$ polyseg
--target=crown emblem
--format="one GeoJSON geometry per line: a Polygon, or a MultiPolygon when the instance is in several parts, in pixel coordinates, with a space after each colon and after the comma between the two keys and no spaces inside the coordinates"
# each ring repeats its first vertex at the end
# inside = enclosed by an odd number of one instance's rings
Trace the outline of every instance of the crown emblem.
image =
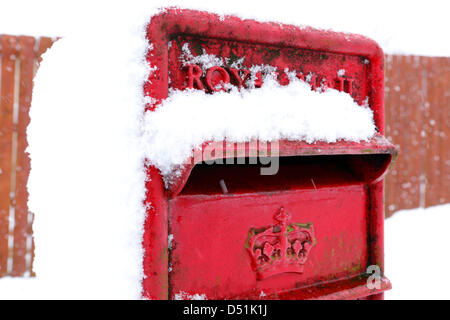
{"type": "Polygon", "coordinates": [[[304,265],[307,260],[310,250],[315,244],[314,232],[312,224],[290,223],[291,215],[282,208],[274,216],[275,224],[271,226],[260,228],[252,228],[249,233],[247,245],[252,261],[252,266],[257,275],[257,279],[261,280],[276,274],[290,272],[299,273],[303,273],[304,265]]]}

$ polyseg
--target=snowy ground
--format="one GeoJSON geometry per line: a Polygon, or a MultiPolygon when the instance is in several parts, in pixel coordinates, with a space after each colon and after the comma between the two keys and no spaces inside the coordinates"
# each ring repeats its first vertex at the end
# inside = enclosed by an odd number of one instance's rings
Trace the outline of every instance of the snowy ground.
{"type": "MultiPolygon", "coordinates": [[[[450,299],[450,294],[447,289],[450,285],[450,279],[446,274],[446,268],[450,263],[447,245],[450,241],[450,235],[448,228],[450,221],[450,204],[426,208],[400,211],[385,221],[385,248],[386,274],[393,284],[393,289],[384,294],[386,299],[450,299]]],[[[75,292],[68,296],[63,296],[49,288],[43,289],[38,286],[38,281],[31,279],[20,279],[6,278],[0,280],[0,299],[17,299],[78,298],[89,298],[89,290],[82,292],[75,292]]]]}
{"type": "Polygon", "coordinates": [[[393,289],[386,293],[386,299],[450,299],[450,293],[448,289],[450,285],[450,279],[446,273],[446,269],[450,263],[450,255],[447,247],[450,242],[450,235],[448,231],[450,220],[450,204],[423,209],[405,210],[397,212],[393,217],[386,220],[385,231],[385,270],[386,274],[393,284],[393,289]]]}

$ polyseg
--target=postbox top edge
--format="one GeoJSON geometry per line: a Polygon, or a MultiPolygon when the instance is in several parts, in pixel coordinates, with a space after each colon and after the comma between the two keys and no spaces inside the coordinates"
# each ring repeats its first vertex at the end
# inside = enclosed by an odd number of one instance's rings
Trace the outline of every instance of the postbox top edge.
{"type": "MultiPolygon", "coordinates": [[[[380,46],[373,40],[361,35],[331,31],[272,22],[263,22],[231,16],[224,17],[215,13],[177,8],[167,8],[152,17],[147,26],[147,38],[150,44],[146,59],[151,66],[159,71],[159,75],[146,82],[144,91],[155,100],[155,105],[168,97],[169,54],[170,42],[174,37],[184,37],[236,42],[244,44],[276,46],[282,49],[296,49],[357,57],[361,58],[367,66],[366,80],[371,89],[367,94],[373,111],[375,124],[380,132],[384,133],[383,89],[384,83],[384,55],[380,46]]],[[[146,109],[153,110],[152,106],[148,105],[146,109]]],[[[359,97],[361,102],[364,97],[359,97]]]]}
{"type": "Polygon", "coordinates": [[[258,43],[287,47],[295,47],[304,49],[351,55],[358,55],[367,57],[373,63],[381,63],[384,57],[383,51],[377,42],[365,36],[359,34],[339,32],[327,29],[321,29],[308,26],[286,24],[275,22],[258,21],[253,19],[242,19],[233,15],[221,16],[218,13],[169,7],[164,9],[158,14],[153,16],[146,27],[146,36],[149,41],[157,46],[166,45],[167,41],[171,36],[183,34],[195,35],[200,37],[258,43]]]}

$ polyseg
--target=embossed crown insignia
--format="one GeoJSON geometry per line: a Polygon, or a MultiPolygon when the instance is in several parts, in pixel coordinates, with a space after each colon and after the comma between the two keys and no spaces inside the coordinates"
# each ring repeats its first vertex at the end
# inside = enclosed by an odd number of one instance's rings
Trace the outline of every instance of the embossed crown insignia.
{"type": "Polygon", "coordinates": [[[248,248],[252,261],[252,265],[257,274],[257,278],[260,280],[276,274],[288,272],[303,273],[304,265],[307,260],[310,251],[315,243],[314,232],[312,224],[290,223],[291,216],[282,207],[279,212],[274,215],[275,224],[271,226],[260,228],[251,228],[248,240],[248,248]]]}

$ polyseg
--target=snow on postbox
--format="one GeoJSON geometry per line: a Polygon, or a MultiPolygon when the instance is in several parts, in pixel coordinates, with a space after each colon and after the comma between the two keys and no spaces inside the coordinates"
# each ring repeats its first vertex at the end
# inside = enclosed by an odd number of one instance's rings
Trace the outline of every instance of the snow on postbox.
{"type": "Polygon", "coordinates": [[[210,94],[228,90],[231,86],[255,90],[262,85],[264,71],[253,66],[270,66],[282,85],[289,83],[288,72],[310,84],[312,90],[321,90],[325,86],[349,93],[358,104],[368,104],[373,111],[377,134],[368,141],[356,142],[338,141],[334,143],[279,140],[265,143],[256,141],[241,143],[225,141],[202,144],[201,150],[215,146],[224,152],[210,152],[199,157],[193,156],[167,181],[156,167],[149,165],[147,187],[147,215],[144,238],[144,267],[143,296],[154,299],[198,298],[215,299],[335,299],[382,298],[382,292],[391,287],[383,272],[383,176],[397,150],[384,138],[383,83],[383,53],[376,43],[365,37],[271,23],[262,23],[189,10],[170,9],[152,18],[146,31],[151,47],[147,59],[153,71],[144,89],[150,101],[147,112],[151,112],[168,96],[169,90],[203,90],[210,94]],[[272,168],[262,159],[278,161],[276,174],[261,174],[272,168]],[[221,60],[223,64],[201,64],[206,55],[221,60]],[[222,159],[211,165],[208,161],[222,159]]]}

